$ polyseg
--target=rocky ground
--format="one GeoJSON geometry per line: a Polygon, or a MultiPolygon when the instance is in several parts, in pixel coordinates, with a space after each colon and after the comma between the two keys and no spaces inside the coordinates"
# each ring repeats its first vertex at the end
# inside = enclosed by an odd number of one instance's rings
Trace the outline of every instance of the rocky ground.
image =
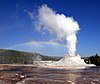
{"type": "Polygon", "coordinates": [[[64,69],[59,68],[61,69],[51,68],[45,68],[32,66],[20,65],[15,65],[1,64],[0,67],[0,84],[100,84],[100,68],[98,67],[93,68],[77,69],[67,69],[65,68],[66,69],[62,68],[64,69]]]}

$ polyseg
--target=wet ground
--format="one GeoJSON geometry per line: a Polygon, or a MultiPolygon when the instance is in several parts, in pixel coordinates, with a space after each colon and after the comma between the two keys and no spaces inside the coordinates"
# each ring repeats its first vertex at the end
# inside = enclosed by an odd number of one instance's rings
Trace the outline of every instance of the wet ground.
{"type": "Polygon", "coordinates": [[[18,66],[4,65],[0,65],[0,84],[100,84],[100,67],[94,67],[82,69],[62,69],[46,68],[42,68],[31,66],[18,66]]]}

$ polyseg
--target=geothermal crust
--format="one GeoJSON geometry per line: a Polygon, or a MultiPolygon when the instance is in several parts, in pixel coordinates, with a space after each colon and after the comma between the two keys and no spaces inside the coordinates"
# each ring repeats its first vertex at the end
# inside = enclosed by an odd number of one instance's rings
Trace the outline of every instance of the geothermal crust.
{"type": "Polygon", "coordinates": [[[80,55],[71,56],[69,55],[65,55],[61,60],[57,61],[37,61],[37,63],[36,64],[40,66],[51,66],[55,67],[53,66],[58,67],[82,67],[95,66],[94,64],[86,64],[83,59],[81,59],[80,55]]]}
{"type": "Polygon", "coordinates": [[[85,63],[83,59],[80,59],[82,58],[78,55],[73,56],[65,55],[62,59],[57,62],[54,63],[55,66],[61,66],[72,67],[76,67],[74,66],[79,67],[89,66],[93,66],[95,65],[90,65],[85,63]]]}

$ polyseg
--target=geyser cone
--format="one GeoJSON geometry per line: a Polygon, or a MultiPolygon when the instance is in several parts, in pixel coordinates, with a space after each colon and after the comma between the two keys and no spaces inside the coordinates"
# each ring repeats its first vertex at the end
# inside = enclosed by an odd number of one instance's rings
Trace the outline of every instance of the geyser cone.
{"type": "Polygon", "coordinates": [[[51,66],[62,67],[77,67],[75,68],[79,67],[83,67],[84,68],[90,66],[96,66],[93,64],[86,64],[83,59],[81,59],[80,55],[76,55],[72,56],[68,55],[66,55],[60,60],[52,63],[48,63],[47,66],[51,66]]]}

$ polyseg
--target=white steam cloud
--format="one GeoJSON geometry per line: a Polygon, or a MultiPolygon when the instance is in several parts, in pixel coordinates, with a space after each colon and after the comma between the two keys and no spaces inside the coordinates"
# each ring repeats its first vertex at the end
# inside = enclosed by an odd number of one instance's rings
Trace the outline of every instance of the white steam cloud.
{"type": "Polygon", "coordinates": [[[48,7],[46,6],[48,5],[43,5],[38,9],[38,13],[36,22],[35,26],[40,32],[42,28],[43,29],[45,30],[45,29],[51,33],[52,34],[57,35],[55,36],[59,39],[65,39],[66,37],[67,43],[67,49],[70,56],[71,56],[75,55],[76,49],[76,47],[77,39],[76,34],[79,29],[80,31],[78,23],[75,21],[74,21],[73,17],[67,17],[63,14],[59,14],[57,13],[52,9],[48,7]]]}

